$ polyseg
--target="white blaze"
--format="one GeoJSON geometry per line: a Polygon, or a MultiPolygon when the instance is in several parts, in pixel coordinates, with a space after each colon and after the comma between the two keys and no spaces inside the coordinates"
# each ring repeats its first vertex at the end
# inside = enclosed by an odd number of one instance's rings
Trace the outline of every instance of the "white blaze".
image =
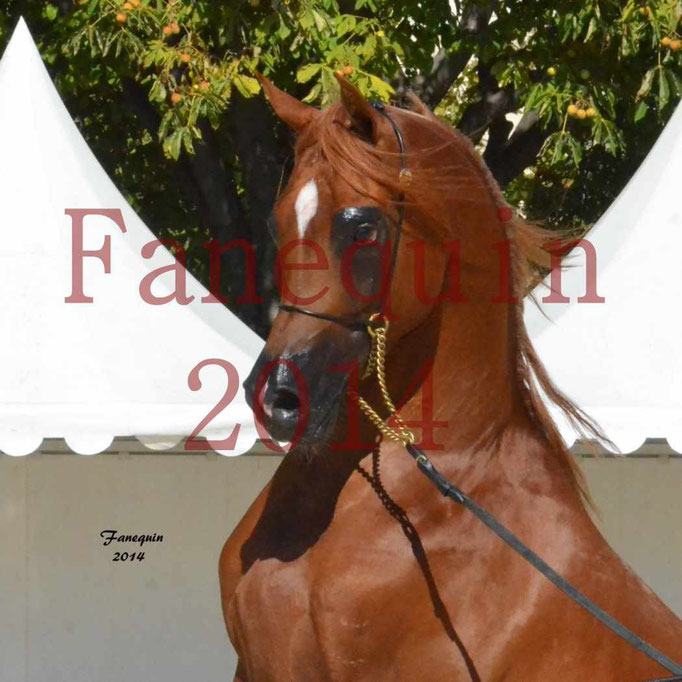
{"type": "Polygon", "coordinates": [[[302,238],[310,222],[317,212],[318,206],[318,190],[314,179],[310,179],[303,187],[298,194],[295,204],[295,208],[297,219],[298,235],[302,238]]]}

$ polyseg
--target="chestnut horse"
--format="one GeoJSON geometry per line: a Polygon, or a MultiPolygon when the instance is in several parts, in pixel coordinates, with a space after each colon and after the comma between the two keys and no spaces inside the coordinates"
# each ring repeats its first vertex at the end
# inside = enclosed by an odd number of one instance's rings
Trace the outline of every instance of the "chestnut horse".
{"type": "Polygon", "coordinates": [[[355,390],[379,411],[383,403],[375,379],[361,376],[371,348],[368,333],[323,316],[365,319],[379,299],[389,320],[386,372],[389,394],[400,399],[400,413],[438,468],[599,606],[672,659],[682,660],[682,623],[610,548],[589,517],[581,476],[540,399],[540,390],[585,428],[588,419],[553,387],[533,351],[523,325],[522,299],[544,255],[542,231],[511,216],[493,179],[469,141],[442,124],[415,99],[412,111],[387,106],[390,118],[370,105],[352,85],[340,77],[341,102],[321,112],[262,81],[275,113],[298,133],[295,165],[288,185],[275,207],[281,255],[280,276],[283,293],[321,318],[280,309],[262,354],[244,386],[273,438],[291,440],[300,421],[304,426],[293,447],[224,546],[219,565],[223,610],[229,636],[240,658],[235,679],[241,682],[404,681],[636,681],[667,674],[663,668],[627,644],[568,598],[468,512],[440,495],[415,467],[402,444],[378,438],[376,429],[347,397],[355,390]],[[404,216],[403,231],[390,290],[385,290],[385,251],[404,216]],[[402,159],[392,119],[401,131],[407,153],[402,159]],[[270,368],[266,385],[256,378],[270,368]]]}

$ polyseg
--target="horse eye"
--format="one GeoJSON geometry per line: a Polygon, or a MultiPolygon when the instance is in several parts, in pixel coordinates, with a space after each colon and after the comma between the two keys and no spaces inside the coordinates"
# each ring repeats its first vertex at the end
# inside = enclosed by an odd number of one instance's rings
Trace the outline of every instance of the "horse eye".
{"type": "Polygon", "coordinates": [[[356,226],[353,236],[353,241],[356,242],[376,241],[378,236],[378,229],[376,223],[366,222],[356,226]]]}

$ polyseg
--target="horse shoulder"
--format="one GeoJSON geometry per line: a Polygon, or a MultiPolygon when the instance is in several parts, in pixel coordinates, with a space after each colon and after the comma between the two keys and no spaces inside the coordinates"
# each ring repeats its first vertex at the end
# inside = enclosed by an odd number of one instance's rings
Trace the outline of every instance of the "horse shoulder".
{"type": "MultiPolygon", "coordinates": [[[[550,521],[535,526],[536,537],[530,543],[553,567],[596,604],[636,634],[673,659],[678,661],[682,656],[682,623],[662,601],[613,550],[584,509],[578,509],[576,505],[557,505],[553,517],[550,500],[538,500],[533,516],[550,521]]],[[[663,670],[551,585],[537,572],[534,577],[537,598],[531,615],[501,657],[503,661],[514,660],[517,665],[511,679],[541,679],[556,674],[559,665],[565,675],[575,679],[588,676],[594,680],[647,679],[661,676],[663,670]]]]}
{"type": "MultiPolygon", "coordinates": [[[[604,541],[605,547],[601,555],[600,566],[592,569],[594,583],[592,589],[596,601],[637,635],[674,660],[682,662],[682,622],[652,589],[604,541]]],[[[626,672],[641,671],[641,677],[660,675],[663,671],[658,665],[650,661],[625,642],[605,632],[605,636],[615,640],[620,649],[618,658],[627,666],[626,672]]]]}
{"type": "Polygon", "coordinates": [[[228,614],[228,608],[243,574],[243,564],[241,554],[241,548],[254,529],[264,509],[271,483],[268,483],[251,505],[225,542],[220,555],[218,568],[223,614],[229,631],[228,614]]]}

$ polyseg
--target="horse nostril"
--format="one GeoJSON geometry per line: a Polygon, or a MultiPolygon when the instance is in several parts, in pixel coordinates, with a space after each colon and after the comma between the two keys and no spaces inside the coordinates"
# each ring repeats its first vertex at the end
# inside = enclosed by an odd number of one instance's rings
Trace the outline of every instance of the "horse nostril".
{"type": "Polygon", "coordinates": [[[293,391],[283,388],[282,388],[277,391],[272,407],[274,409],[278,409],[289,412],[298,410],[300,405],[299,397],[293,391]]]}
{"type": "Polygon", "coordinates": [[[271,436],[278,440],[290,442],[295,435],[299,423],[301,404],[297,393],[293,390],[283,387],[272,387],[271,391],[265,396],[264,412],[267,420],[266,425],[271,436]]]}

